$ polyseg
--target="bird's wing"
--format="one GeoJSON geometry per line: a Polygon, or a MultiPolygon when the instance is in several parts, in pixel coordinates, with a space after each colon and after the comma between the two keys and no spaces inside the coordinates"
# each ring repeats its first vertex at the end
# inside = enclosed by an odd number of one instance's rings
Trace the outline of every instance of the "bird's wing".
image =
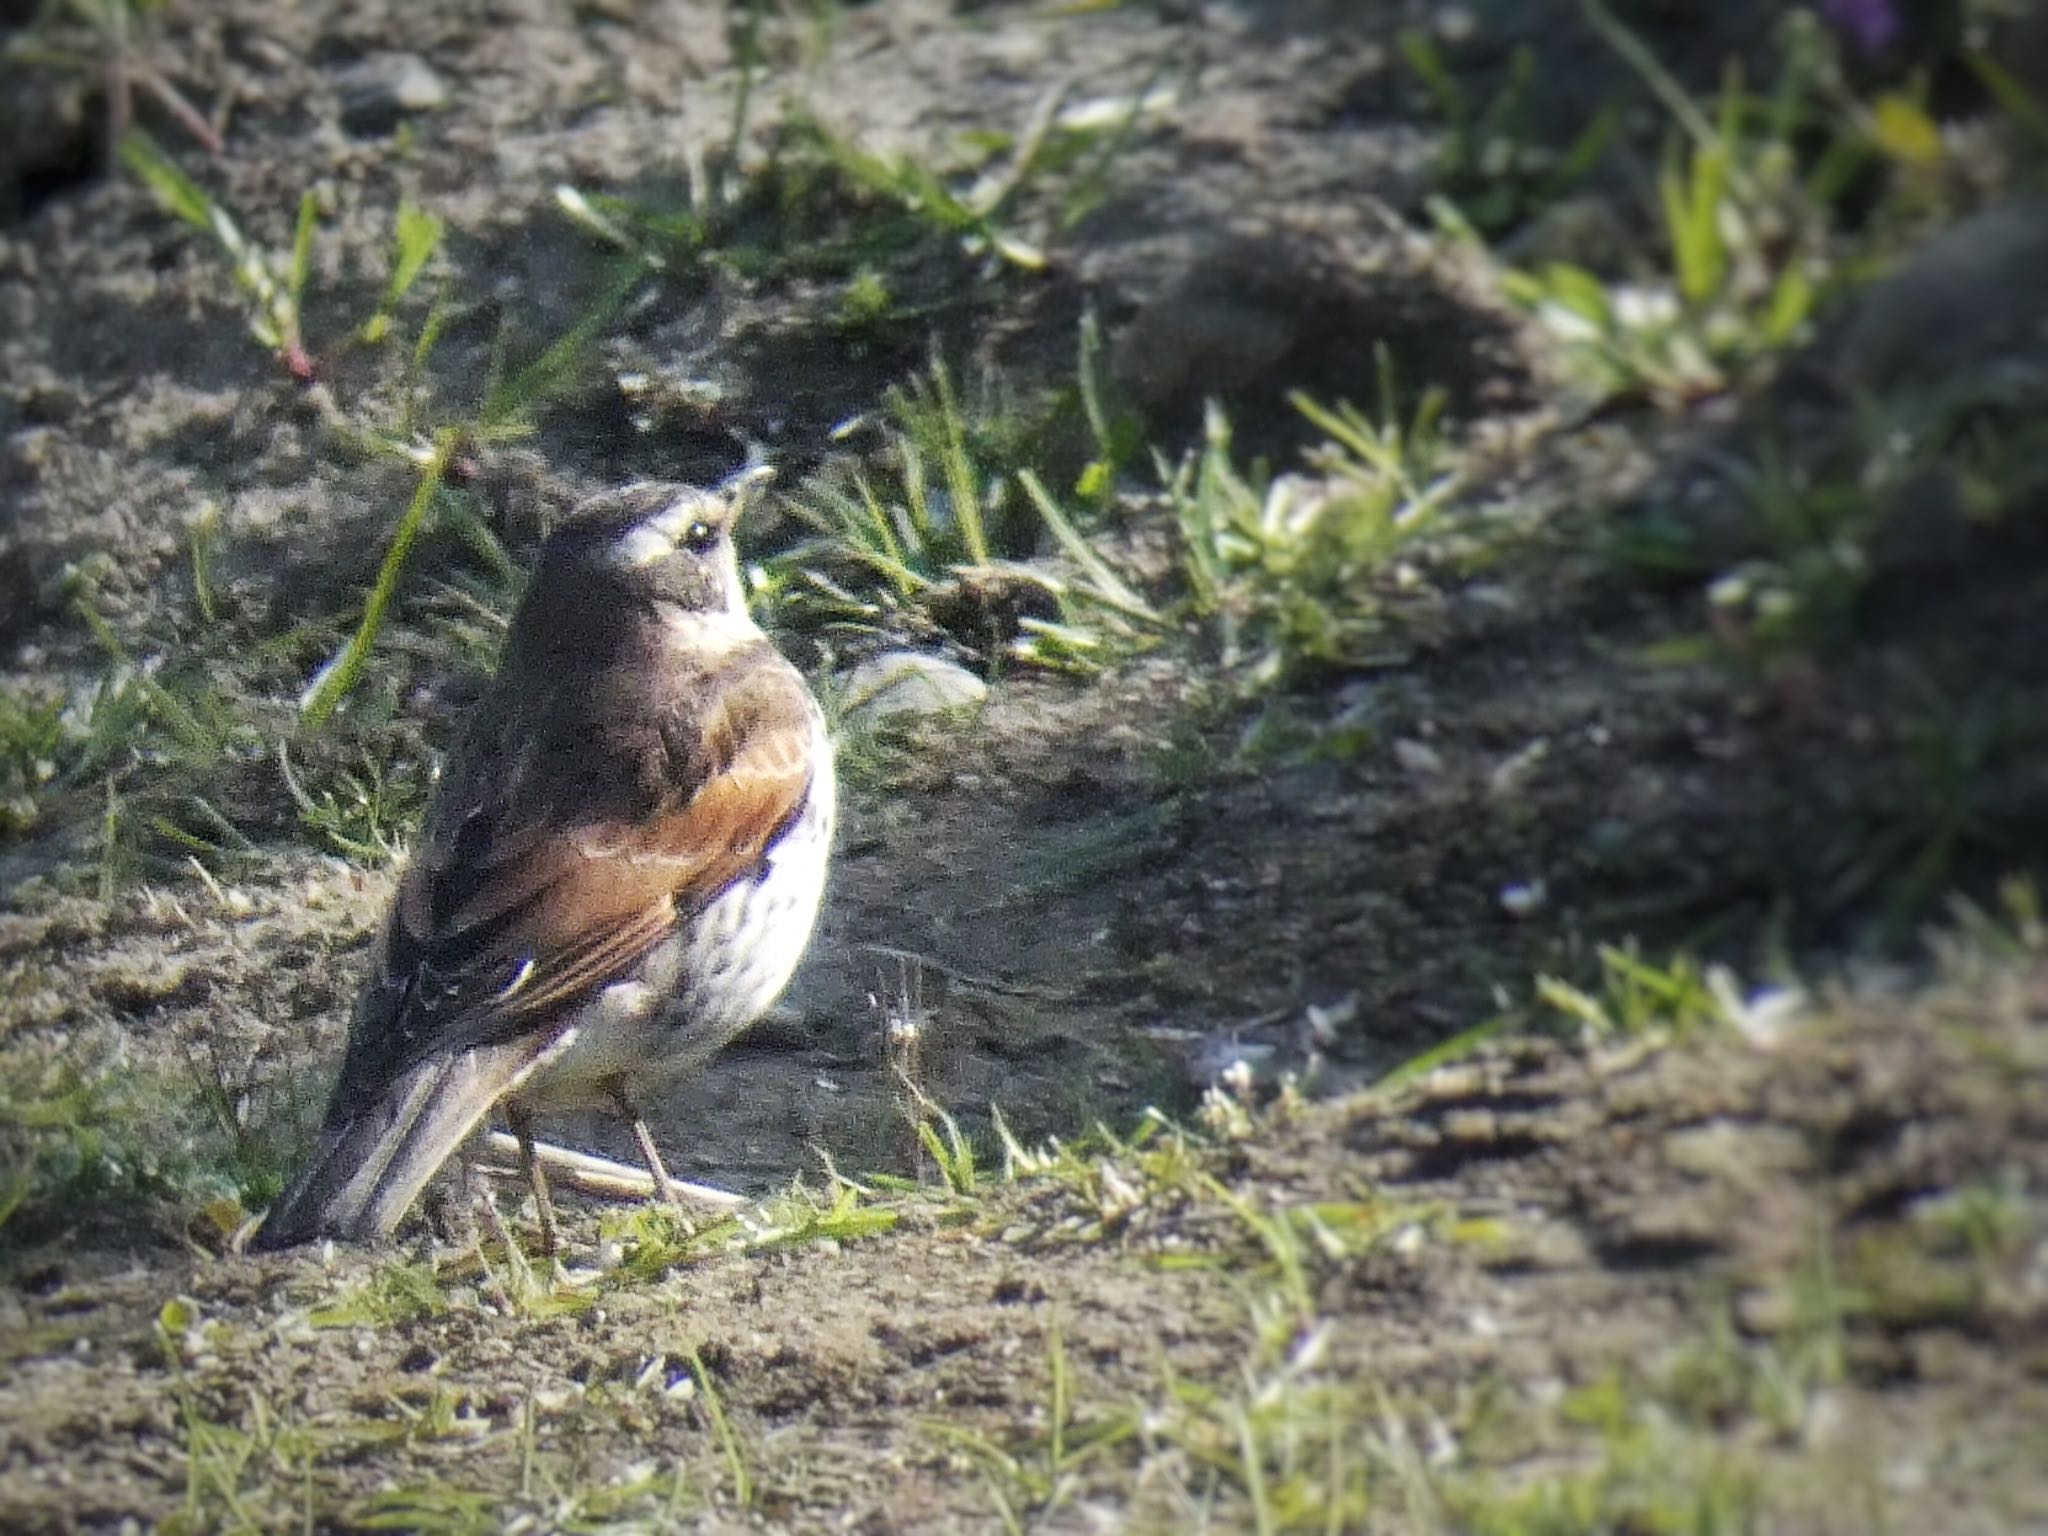
{"type": "Polygon", "coordinates": [[[498,773],[465,764],[470,790],[436,823],[429,847],[408,873],[395,908],[377,989],[396,1006],[380,1034],[397,1046],[394,1068],[425,1053],[507,1038],[558,1021],[566,1006],[622,975],[691,915],[756,866],[802,805],[811,777],[812,705],[799,677],[781,664],[746,670],[689,713],[646,727],[628,758],[637,793],[607,793],[603,769],[572,752],[498,773]]]}

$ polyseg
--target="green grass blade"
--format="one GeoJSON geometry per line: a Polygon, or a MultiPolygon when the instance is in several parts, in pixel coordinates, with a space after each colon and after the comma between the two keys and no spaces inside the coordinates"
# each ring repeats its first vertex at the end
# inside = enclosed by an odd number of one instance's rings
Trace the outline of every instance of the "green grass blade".
{"type": "Polygon", "coordinates": [[[1462,89],[1445,64],[1441,54],[1428,34],[1418,28],[1403,28],[1397,35],[1396,46],[1404,62],[1429,94],[1438,112],[1453,133],[1463,137],[1469,126],[1469,113],[1462,89]]]}
{"type": "Polygon", "coordinates": [[[982,515],[980,483],[966,443],[965,426],[947,369],[935,362],[932,371],[941,432],[941,459],[954,514],[968,558],[975,564],[987,564],[991,556],[982,515]]]}
{"type": "Polygon", "coordinates": [[[1595,31],[1630,65],[1699,148],[1714,148],[1720,143],[1716,128],[1699,109],[1684,88],[1634,32],[1621,22],[1601,0],[1581,0],[1582,11],[1595,31]]]}
{"type": "Polygon", "coordinates": [[[1463,1030],[1437,1045],[1410,1057],[1384,1074],[1373,1085],[1378,1088],[1394,1087],[1428,1074],[1440,1066],[1463,1058],[1488,1040],[1526,1022],[1520,1013],[1504,1012],[1463,1030]]]}
{"type": "Polygon", "coordinates": [[[1695,150],[1686,166],[1668,166],[1658,181],[1680,294],[1688,305],[1698,308],[1708,303],[1719,293],[1726,275],[1727,253],[1719,222],[1726,185],[1727,155],[1718,149],[1695,150]]]}
{"type": "Polygon", "coordinates": [[[1512,285],[1510,297],[1528,295],[1536,301],[1553,303],[1604,333],[1612,331],[1615,326],[1613,307],[1607,288],[1598,278],[1584,268],[1569,263],[1555,262],[1545,265],[1540,277],[1526,289],[1520,284],[1512,285]]]}
{"type": "Polygon", "coordinates": [[[1105,395],[1106,346],[1097,315],[1091,308],[1083,315],[1080,326],[1078,381],[1080,398],[1096,451],[1095,465],[1101,469],[1100,498],[1106,506],[1113,496],[1115,478],[1127,451],[1129,434],[1118,429],[1105,395]]]}
{"type": "Polygon", "coordinates": [[[128,666],[133,672],[134,684],[154,714],[186,750],[203,757],[211,757],[221,749],[220,735],[207,727],[184,701],[134,662],[113,629],[91,603],[82,596],[74,599],[74,609],[113,662],[128,666]]]}
{"type": "Polygon", "coordinates": [[[1329,439],[1365,465],[1389,479],[1398,477],[1399,447],[1382,439],[1349,407],[1334,411],[1297,389],[1286,396],[1290,405],[1329,439]]]}
{"type": "Polygon", "coordinates": [[[2012,74],[1986,54],[1975,52],[1965,54],[1965,62],[1997,103],[2039,146],[2048,147],[2048,110],[2012,74]]]}
{"type": "Polygon", "coordinates": [[[185,222],[208,233],[214,233],[215,201],[170,160],[147,134],[138,129],[124,134],[119,145],[119,155],[124,165],[138,177],[166,210],[185,222]]]}
{"type": "Polygon", "coordinates": [[[1763,329],[1766,342],[1774,348],[1791,342],[1813,310],[1816,295],[1812,281],[1803,269],[1795,266],[1787,270],[1774,286],[1763,329]]]}
{"type": "Polygon", "coordinates": [[[1142,122],[1166,76],[1169,66],[1163,62],[1132,97],[1130,108],[1065,194],[1059,222],[1063,230],[1075,227],[1106,200],[1116,165],[1135,140],[1142,122]]]}
{"type": "Polygon", "coordinates": [[[607,287],[573,325],[525,367],[491,385],[478,418],[487,436],[505,436],[525,425],[534,408],[572,383],[592,348],[610,326],[646,273],[644,263],[634,261],[607,287]]]}
{"type": "Polygon", "coordinates": [[[296,221],[292,251],[286,286],[286,294],[296,312],[308,279],[312,242],[318,219],[318,201],[314,192],[309,188],[301,197],[296,221]]]}
{"type": "Polygon", "coordinates": [[[1622,119],[1621,110],[1612,104],[1602,109],[1568,147],[1549,179],[1549,185],[1559,193],[1581,182],[1591,173],[1620,130],[1622,119]]]}
{"type": "MultiPolygon", "coordinates": [[[[877,549],[885,564],[883,568],[891,573],[903,595],[910,595],[924,584],[909,559],[893,518],[882,502],[871,481],[864,474],[858,478],[856,490],[859,498],[859,518],[873,530],[877,549]]],[[[850,528],[858,525],[850,519],[845,524],[850,528]]]]}
{"type": "Polygon", "coordinates": [[[440,245],[445,231],[444,222],[433,214],[409,202],[401,202],[396,218],[394,268],[387,292],[387,302],[396,302],[408,291],[440,245]]]}
{"type": "Polygon", "coordinates": [[[1018,481],[1061,548],[1085,572],[1094,596],[1116,610],[1149,624],[1162,623],[1159,613],[1145,599],[1119,577],[1103,558],[1093,549],[1051,497],[1035,473],[1028,469],[1019,471],[1018,481]]]}
{"type": "Polygon", "coordinates": [[[373,586],[357,630],[341,651],[317,672],[298,701],[301,716],[313,724],[323,723],[358,682],[395,597],[413,546],[425,522],[455,445],[455,434],[445,429],[438,438],[431,458],[423,468],[414,495],[400,521],[373,586]]]}
{"type": "Polygon", "coordinates": [[[445,231],[443,220],[405,200],[399,206],[395,221],[391,272],[376,311],[362,327],[361,336],[367,342],[381,341],[389,331],[393,313],[439,247],[445,231]]]}
{"type": "Polygon", "coordinates": [[[697,1350],[692,1349],[688,1356],[708,1415],[733,1479],[735,1500],[743,1509],[753,1503],[752,1476],[743,1449],[727,1416],[720,1396],[697,1350]]]}

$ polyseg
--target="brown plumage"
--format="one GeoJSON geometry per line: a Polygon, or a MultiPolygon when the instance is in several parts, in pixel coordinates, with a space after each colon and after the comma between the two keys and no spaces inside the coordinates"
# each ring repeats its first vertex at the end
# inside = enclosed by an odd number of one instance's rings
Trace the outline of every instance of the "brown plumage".
{"type": "MultiPolygon", "coordinates": [[[[501,670],[450,760],[355,1011],[347,1052],[314,1157],[260,1228],[252,1246],[275,1249],[325,1235],[364,1240],[389,1234],[437,1170],[498,1104],[526,1145],[536,1110],[608,1101],[628,1113],[662,1190],[669,1182],[632,1102],[716,1050],[774,1002],[807,943],[821,893],[833,819],[834,775],[822,715],[803,681],[747,616],[729,533],[745,484],[725,494],[643,483],[586,502],[546,542],[529,592],[513,617],[501,670]]],[[[543,1182],[535,1175],[546,1237],[554,1238],[543,1182]]]]}

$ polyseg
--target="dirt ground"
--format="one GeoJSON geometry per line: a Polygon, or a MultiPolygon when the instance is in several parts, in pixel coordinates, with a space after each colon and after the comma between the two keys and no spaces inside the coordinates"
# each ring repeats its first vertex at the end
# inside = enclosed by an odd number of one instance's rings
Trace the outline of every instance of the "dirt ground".
{"type": "MultiPolygon", "coordinates": [[[[1576,1465],[1571,1408],[1611,1382],[1663,1381],[1679,1420],[1732,1426],[1725,1457],[1763,1490],[1713,1529],[2022,1531],[2048,1518],[2039,1460],[2044,1388],[2039,1207],[1980,1254],[1930,1238],[1942,1192],[1989,1178],[2036,1190],[2043,1175],[2043,969],[1958,978],[1925,1007],[1870,996],[1794,1027],[1776,1046],[1583,1057],[1548,1046],[1500,1050],[1386,1098],[1315,1108],[1233,1151],[1224,1177],[1260,1200],[1335,1211],[1364,1192],[1387,1236],[1317,1267],[1313,1317],[1274,1377],[1322,1391],[1308,1435],[1318,1455],[1335,1418],[1363,1458],[1412,1456],[1447,1470],[1468,1446],[1521,1468],[1576,1465]],[[1778,1371],[1790,1396],[1773,1428],[1750,1422],[1744,1405],[1778,1371]],[[1806,1350],[1840,1356],[1836,1374],[1801,1375],[1806,1350]]],[[[1167,1429],[1107,1439],[1135,1404],[1163,1420],[1184,1408],[1162,1382],[1259,1401],[1257,1329],[1241,1285],[1267,1258],[1225,1210],[1161,1194],[1119,1216],[1107,1238],[1079,1233],[1087,1201],[1025,1183],[959,1219],[916,1223],[867,1242],[713,1258],[646,1285],[604,1283],[569,1315],[536,1314],[480,1286],[451,1288],[442,1309],[375,1325],[317,1312],[373,1266],[360,1255],[253,1262],[168,1257],[86,1285],[36,1284],[10,1304],[6,1491],[15,1529],[108,1528],[180,1510],[192,1422],[242,1423],[260,1438],[230,1502],[196,1506],[262,1528],[303,1508],[430,1512],[429,1490],[466,1495],[535,1529],[602,1526],[570,1490],[626,1488],[626,1513],[652,1526],[679,1489],[685,1524],[819,1530],[995,1528],[1006,1479],[958,1449],[962,1432],[1041,1461],[1050,1431],[1049,1352],[1066,1360],[1069,1457],[1031,1526],[1043,1530],[1250,1528],[1250,1515],[1167,1429]],[[756,1460],[750,1510],[738,1510],[686,1364],[696,1351],[756,1460]],[[185,1310],[168,1336],[157,1312],[174,1295],[185,1310]],[[302,1439],[261,1443],[264,1417],[302,1439]]],[[[1345,1529],[1660,1529],[1671,1513],[1498,1526],[1466,1522],[1454,1478],[1440,1505],[1374,1497],[1345,1529]]],[[[1620,1454],[1675,1462],[1698,1451],[1675,1431],[1620,1454]]]]}
{"type": "MultiPolygon", "coordinates": [[[[222,1250],[239,1208],[178,1181],[224,1137],[252,1164],[300,1145],[318,1113],[391,868],[318,845],[278,768],[284,738],[307,780],[377,761],[416,797],[490,653],[477,553],[447,532],[425,540],[375,674],[325,737],[294,733],[291,700],[354,621],[411,481],[359,450],[252,337],[219,251],[104,160],[98,86],[57,69],[17,76],[0,277],[0,682],[37,701],[89,694],[115,643],[150,676],[202,675],[249,720],[206,784],[237,836],[218,859],[160,835],[111,853],[112,792],[60,785],[0,829],[0,1056],[13,1157],[88,1078],[87,1116],[162,1122],[47,1198],[32,1158],[0,1204],[0,1528],[1746,1531],[2048,1531],[2048,962],[2036,921],[1957,928],[1942,899],[2040,870],[2048,825],[2042,519],[1906,537],[1865,592],[1853,643],[1788,679],[1643,660],[1701,623],[1696,587],[1617,573],[1599,530],[1676,506],[1713,517],[1714,454],[1762,429],[1754,401],[1586,420],[1567,401],[1552,344],[1501,298],[1484,259],[1431,237],[1432,119],[1393,51],[1401,25],[1432,25],[1475,94],[1534,47],[1542,124],[1570,125],[1628,75],[1569,7],[875,5],[778,9],[750,72],[740,12],[707,5],[262,6],[167,6],[149,57],[227,118],[226,152],[204,156],[142,100],[142,119],[264,247],[288,249],[302,192],[318,195],[305,325],[323,396],[363,420],[392,418],[411,387],[404,357],[344,339],[376,301],[401,198],[447,221],[434,271],[449,313],[425,372],[439,410],[474,409],[502,356],[531,356],[590,310],[616,255],[562,215],[558,187],[680,204],[743,108],[757,138],[803,115],[877,153],[945,157],[971,132],[1021,133],[1055,85],[1070,103],[1157,91],[1085,212],[1031,189],[1048,265],[1026,272],[941,241],[890,266],[890,312],[850,328],[838,278],[717,268],[638,289],[577,384],[543,403],[491,509],[515,559],[532,549],[532,507],[632,474],[712,480],[761,450],[792,484],[933,352],[1027,394],[1067,384],[1084,311],[1106,330],[1116,382],[1171,457],[1198,441],[1205,397],[1224,403],[1244,449],[1292,467],[1311,435],[1284,395],[1365,399],[1379,343],[1406,391],[1441,388],[1478,464],[1457,538],[1386,574],[1382,664],[1233,694],[1200,646],[1166,647],[1083,682],[998,665],[986,710],[874,746],[856,772],[822,932],[785,1007],[652,1116],[677,1172],[760,1196],[872,1173],[879,1231],[765,1216],[694,1249],[652,1216],[579,1209],[566,1280],[475,1245],[251,1260],[222,1250]],[[1620,941],[1814,985],[1787,1015],[1723,998],[1721,1027],[1670,1047],[1504,1038],[1391,1087],[1383,1075],[1502,1012],[1531,1023],[1533,976],[1585,977],[1620,941]],[[991,1154],[997,1111],[1026,1148],[1053,1137],[1087,1151],[1016,1181],[947,1186],[911,1137],[883,1035],[906,1012],[919,1022],[918,1084],[991,1154]],[[1202,1132],[1110,1147],[1151,1106],[1202,1132]]],[[[1757,6],[1691,19],[1656,7],[1645,36],[1695,86],[1757,42],[1757,6]]],[[[1832,317],[1809,370],[1870,357],[1904,324],[1867,304],[1832,317]]],[[[792,631],[788,646],[821,677],[859,658],[861,641],[792,631]]],[[[1113,530],[1141,573],[1159,530],[1138,497],[1113,530]]],[[[617,1125],[550,1126],[564,1143],[625,1155],[617,1125]]],[[[1784,420],[1824,436],[1848,407],[1791,399],[1784,420]]],[[[139,819],[158,812],[145,759],[121,784],[139,819]]],[[[1927,367],[1984,367],[1962,341],[1927,367]]]]}

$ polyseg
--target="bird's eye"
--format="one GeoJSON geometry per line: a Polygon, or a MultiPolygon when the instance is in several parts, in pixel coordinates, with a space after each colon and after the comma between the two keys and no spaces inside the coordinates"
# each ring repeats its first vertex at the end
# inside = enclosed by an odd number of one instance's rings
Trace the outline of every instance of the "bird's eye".
{"type": "Polygon", "coordinates": [[[716,546],[719,536],[717,528],[710,524],[700,521],[691,524],[684,536],[683,545],[693,553],[703,554],[708,552],[716,546]]]}

